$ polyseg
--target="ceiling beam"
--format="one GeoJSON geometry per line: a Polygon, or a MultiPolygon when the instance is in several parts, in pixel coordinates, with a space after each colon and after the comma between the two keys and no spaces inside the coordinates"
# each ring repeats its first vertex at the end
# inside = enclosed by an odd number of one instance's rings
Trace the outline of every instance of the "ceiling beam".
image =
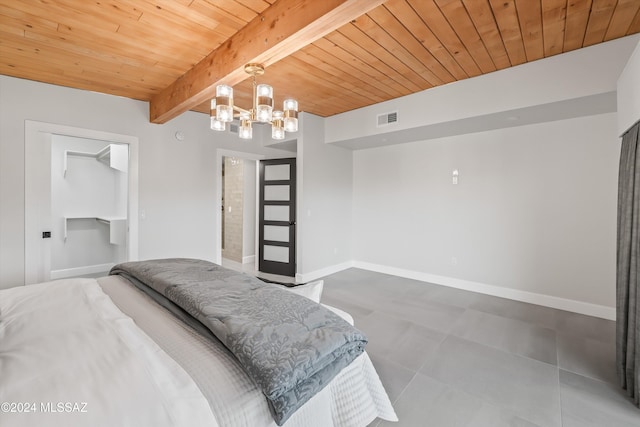
{"type": "Polygon", "coordinates": [[[222,83],[234,86],[249,77],[244,71],[244,65],[252,62],[261,63],[266,67],[284,58],[383,3],[386,0],[277,0],[277,1],[169,86],[153,97],[150,103],[150,121],[154,123],[163,123],[215,97],[215,87],[222,83]]]}

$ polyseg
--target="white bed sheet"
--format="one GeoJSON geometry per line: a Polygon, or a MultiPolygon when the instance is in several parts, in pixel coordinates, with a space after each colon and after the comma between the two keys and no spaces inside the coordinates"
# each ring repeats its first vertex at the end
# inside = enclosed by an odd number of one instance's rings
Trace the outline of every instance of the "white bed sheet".
{"type": "Polygon", "coordinates": [[[138,327],[116,307],[94,279],[72,279],[7,289],[0,292],[0,412],[0,425],[8,427],[33,426],[132,426],[218,426],[207,401],[189,375],[138,327]]]}

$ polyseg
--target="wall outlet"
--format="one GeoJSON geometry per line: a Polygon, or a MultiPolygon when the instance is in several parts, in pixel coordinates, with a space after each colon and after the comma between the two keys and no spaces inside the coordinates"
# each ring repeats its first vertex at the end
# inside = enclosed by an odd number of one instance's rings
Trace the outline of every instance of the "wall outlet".
{"type": "Polygon", "coordinates": [[[452,266],[456,266],[458,263],[457,257],[451,257],[451,264],[452,266]]]}

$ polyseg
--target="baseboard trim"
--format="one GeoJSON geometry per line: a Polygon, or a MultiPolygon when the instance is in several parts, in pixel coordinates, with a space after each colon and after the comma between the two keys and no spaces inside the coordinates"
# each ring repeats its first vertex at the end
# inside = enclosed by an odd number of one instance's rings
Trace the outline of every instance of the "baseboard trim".
{"type": "Polygon", "coordinates": [[[66,269],[54,270],[50,271],[50,279],[54,280],[90,274],[94,274],[108,271],[116,264],[112,263],[108,263],[106,264],[102,264],[87,266],[66,269]]]}
{"type": "Polygon", "coordinates": [[[242,259],[242,263],[245,264],[250,263],[254,263],[255,261],[255,255],[251,255],[249,256],[244,256],[242,259]]]}
{"type": "Polygon", "coordinates": [[[460,279],[382,265],[360,261],[353,261],[351,266],[367,270],[416,280],[485,294],[543,306],[616,321],[616,308],[579,301],[514,289],[460,279]]]}
{"type": "Polygon", "coordinates": [[[345,270],[354,266],[353,261],[349,261],[342,263],[327,267],[307,273],[297,273],[295,277],[297,283],[304,283],[316,280],[325,276],[339,272],[345,270]]]}

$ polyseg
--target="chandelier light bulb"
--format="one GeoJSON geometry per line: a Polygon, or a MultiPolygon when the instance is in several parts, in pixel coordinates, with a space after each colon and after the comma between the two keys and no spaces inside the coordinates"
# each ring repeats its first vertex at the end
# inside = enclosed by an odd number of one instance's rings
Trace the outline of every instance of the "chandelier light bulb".
{"type": "Polygon", "coordinates": [[[226,129],[226,123],[218,120],[214,117],[211,117],[211,129],[215,130],[216,131],[225,131],[226,129]]]}
{"type": "Polygon", "coordinates": [[[241,124],[239,128],[239,138],[243,139],[248,140],[252,139],[252,129],[251,122],[250,120],[242,119],[241,124]]]}
{"type": "Polygon", "coordinates": [[[298,102],[293,99],[286,99],[283,103],[284,117],[284,129],[288,132],[298,132],[298,102]]]}
{"type": "Polygon", "coordinates": [[[231,122],[233,119],[233,87],[226,85],[218,85],[216,88],[216,119],[222,122],[231,122]]]}

